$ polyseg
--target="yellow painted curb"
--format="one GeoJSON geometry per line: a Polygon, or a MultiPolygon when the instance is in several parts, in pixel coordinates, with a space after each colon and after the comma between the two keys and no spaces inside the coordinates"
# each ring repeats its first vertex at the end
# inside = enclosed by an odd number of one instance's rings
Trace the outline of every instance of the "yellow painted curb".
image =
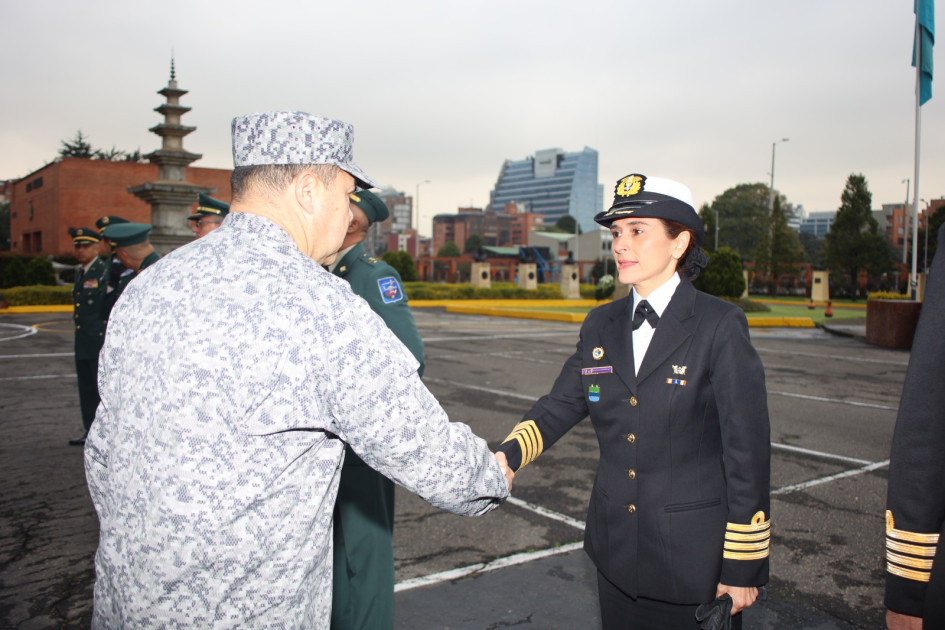
{"type": "Polygon", "coordinates": [[[565,300],[543,300],[513,299],[503,300],[499,299],[491,300],[458,300],[454,299],[436,300],[410,300],[409,302],[411,307],[421,308],[430,307],[445,307],[455,304],[463,304],[474,305],[478,307],[498,307],[503,308],[526,307],[548,307],[552,308],[571,307],[588,307],[593,308],[611,300],[601,301],[585,299],[565,300]]]}
{"type": "Polygon", "coordinates": [[[22,314],[45,313],[68,313],[73,311],[73,305],[38,305],[34,306],[16,306],[0,309],[0,315],[5,314],[22,314]]]}
{"type": "Polygon", "coordinates": [[[455,302],[446,306],[446,311],[452,313],[469,314],[522,319],[531,319],[549,321],[556,321],[572,323],[582,323],[588,314],[584,313],[572,313],[504,308],[463,304],[455,302]]]}
{"type": "Polygon", "coordinates": [[[761,328],[774,327],[809,328],[814,328],[815,325],[812,319],[804,317],[749,317],[748,320],[749,327],[757,327],[761,328]]]}
{"type": "MultiPolygon", "coordinates": [[[[810,301],[779,301],[748,298],[752,301],[768,305],[800,306],[809,306],[810,301]]],[[[842,303],[840,304],[832,303],[832,309],[843,309],[864,310],[867,308],[866,304],[856,304],[842,303]]],[[[815,308],[826,308],[827,303],[818,301],[814,302],[815,308]]]]}

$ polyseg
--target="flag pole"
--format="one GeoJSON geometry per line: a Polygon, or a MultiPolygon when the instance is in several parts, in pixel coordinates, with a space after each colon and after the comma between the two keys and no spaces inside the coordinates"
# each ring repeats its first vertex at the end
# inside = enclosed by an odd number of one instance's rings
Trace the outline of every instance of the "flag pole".
{"type": "Polygon", "coordinates": [[[920,26],[919,19],[922,0],[916,0],[915,43],[916,78],[915,93],[915,134],[914,175],[914,189],[912,209],[913,219],[912,234],[912,263],[910,281],[910,295],[912,300],[917,300],[917,288],[918,280],[917,276],[918,250],[917,246],[918,240],[918,211],[919,189],[920,154],[921,106],[921,74],[922,62],[921,57],[922,51],[920,26]]]}

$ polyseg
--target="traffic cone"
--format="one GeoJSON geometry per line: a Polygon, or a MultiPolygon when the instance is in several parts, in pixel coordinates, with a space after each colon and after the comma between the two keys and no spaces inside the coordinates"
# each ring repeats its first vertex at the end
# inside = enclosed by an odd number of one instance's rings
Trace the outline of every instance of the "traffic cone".
{"type": "Polygon", "coordinates": [[[828,300],[827,305],[825,312],[825,317],[832,317],[833,315],[832,306],[832,302],[828,300]]]}

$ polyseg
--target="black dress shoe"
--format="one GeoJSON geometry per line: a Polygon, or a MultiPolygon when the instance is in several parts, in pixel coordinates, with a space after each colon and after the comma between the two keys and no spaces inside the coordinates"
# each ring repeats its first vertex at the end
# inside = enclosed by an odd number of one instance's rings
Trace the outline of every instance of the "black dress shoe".
{"type": "Polygon", "coordinates": [[[85,444],[86,440],[87,434],[86,434],[81,437],[69,440],[69,445],[75,445],[82,446],[85,444]]]}

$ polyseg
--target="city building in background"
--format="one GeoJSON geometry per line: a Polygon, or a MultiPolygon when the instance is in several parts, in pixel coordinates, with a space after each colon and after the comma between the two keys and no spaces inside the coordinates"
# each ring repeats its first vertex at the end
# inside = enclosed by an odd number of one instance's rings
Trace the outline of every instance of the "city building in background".
{"type": "Polygon", "coordinates": [[[824,238],[829,230],[831,225],[835,219],[836,211],[816,211],[808,213],[806,218],[801,219],[799,229],[800,233],[812,234],[818,238],[824,238]]]}
{"type": "Polygon", "coordinates": [[[544,215],[527,211],[527,203],[509,203],[497,211],[491,207],[485,210],[478,208],[459,208],[458,214],[440,214],[433,217],[432,251],[434,255],[448,242],[454,242],[462,251],[468,238],[474,235],[482,235],[485,245],[502,247],[527,245],[530,232],[544,227],[546,219],[544,215]]]}
{"type": "Polygon", "coordinates": [[[566,152],[557,148],[536,151],[535,155],[518,161],[506,160],[503,164],[495,187],[490,193],[489,210],[499,212],[509,203],[525,205],[527,213],[544,215],[545,224],[552,225],[563,216],[570,215],[575,218],[583,231],[588,232],[597,228],[592,218],[603,209],[604,189],[598,182],[598,152],[586,146],[581,152],[566,152]]]}

